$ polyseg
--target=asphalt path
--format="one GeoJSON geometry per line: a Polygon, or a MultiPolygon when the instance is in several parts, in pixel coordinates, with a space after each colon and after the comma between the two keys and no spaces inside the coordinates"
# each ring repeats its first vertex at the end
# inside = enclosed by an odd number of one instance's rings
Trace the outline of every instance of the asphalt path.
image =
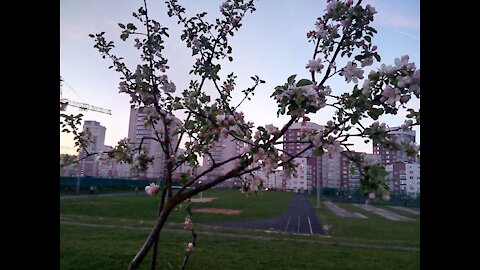
{"type": "Polygon", "coordinates": [[[371,212],[384,217],[391,220],[396,221],[415,221],[415,219],[410,218],[402,216],[390,211],[385,210],[385,209],[374,207],[370,205],[362,204],[353,204],[353,205],[363,209],[364,210],[371,212]]]}
{"type": "Polygon", "coordinates": [[[344,209],[339,207],[332,202],[330,201],[325,201],[322,203],[337,216],[341,217],[356,218],[362,218],[366,219],[367,218],[365,215],[355,212],[348,211],[344,209]]]}
{"type": "Polygon", "coordinates": [[[231,227],[251,229],[259,229],[277,231],[289,233],[304,234],[324,234],[322,227],[313,207],[308,198],[305,194],[296,194],[293,198],[288,207],[282,216],[274,218],[261,220],[249,221],[223,222],[214,222],[204,223],[206,224],[225,227],[231,227]]]}

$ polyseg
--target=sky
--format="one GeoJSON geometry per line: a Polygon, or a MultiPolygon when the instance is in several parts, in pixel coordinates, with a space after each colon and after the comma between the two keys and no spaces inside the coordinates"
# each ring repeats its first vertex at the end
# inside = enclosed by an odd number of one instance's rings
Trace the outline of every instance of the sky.
{"type": "MultiPolygon", "coordinates": [[[[131,14],[144,4],[141,0],[60,0],[60,75],[64,81],[61,90],[63,98],[112,110],[112,115],[89,111],[80,111],[74,107],[68,107],[66,113],[71,114],[84,113],[83,120],[94,120],[106,127],[105,145],[114,146],[121,139],[127,137],[130,106],[128,95],[117,93],[120,75],[112,69],[107,68],[112,64],[102,57],[93,46],[95,41],[87,35],[106,31],[106,38],[115,42],[116,46],[114,53],[125,58],[126,65],[133,71],[139,62],[139,52],[134,46],[133,37],[124,42],[119,39],[120,33],[119,23],[134,23],[140,28],[140,24],[131,14]]],[[[243,19],[243,26],[230,41],[233,48],[233,62],[223,61],[221,75],[225,78],[231,71],[238,75],[236,88],[238,95],[234,95],[234,101],[240,101],[240,90],[252,86],[250,76],[257,75],[267,82],[258,87],[252,100],[238,108],[245,113],[245,121],[253,121],[256,126],[270,124],[281,127],[289,119],[285,117],[276,118],[277,105],[270,97],[274,90],[275,86],[284,84],[290,75],[297,74],[297,79],[311,77],[305,66],[313,54],[313,43],[309,43],[306,36],[307,31],[313,30],[316,19],[324,14],[327,0],[265,0],[255,2],[257,10],[243,19]]],[[[408,54],[411,61],[420,69],[420,0],[393,1],[389,0],[365,0],[361,3],[373,5],[377,12],[372,26],[379,32],[373,39],[382,58],[381,63],[392,64],[395,58],[408,54]]],[[[166,40],[164,54],[169,59],[167,75],[177,85],[177,95],[188,87],[189,81],[196,78],[187,74],[196,60],[180,38],[181,29],[175,19],[167,16],[167,9],[163,0],[147,1],[149,17],[159,21],[161,25],[169,28],[170,39],[166,40]]],[[[186,8],[187,14],[191,15],[204,11],[208,12],[207,19],[211,20],[220,15],[219,6],[222,1],[204,0],[182,0],[178,2],[186,8]]],[[[347,84],[343,78],[338,77],[328,81],[334,95],[351,90],[354,84],[347,84]]],[[[75,154],[73,136],[65,133],[60,133],[60,153],[75,154]]],[[[309,114],[310,120],[323,126],[332,117],[333,109],[323,109],[313,115],[309,114]]],[[[392,127],[401,125],[405,119],[405,111],[400,111],[399,115],[382,117],[378,120],[392,127]]],[[[363,140],[353,140],[353,150],[372,153],[372,145],[363,143],[363,140]]],[[[421,103],[413,96],[410,107],[419,108],[421,103]]],[[[214,96],[213,85],[206,84],[205,90],[214,96]]],[[[420,144],[420,127],[415,127],[417,144],[420,144]]],[[[380,63],[375,63],[365,73],[380,66],[380,63]]],[[[346,59],[336,63],[340,67],[346,65],[346,59]]],[[[373,120],[363,120],[363,124],[371,124],[373,120]]]]}

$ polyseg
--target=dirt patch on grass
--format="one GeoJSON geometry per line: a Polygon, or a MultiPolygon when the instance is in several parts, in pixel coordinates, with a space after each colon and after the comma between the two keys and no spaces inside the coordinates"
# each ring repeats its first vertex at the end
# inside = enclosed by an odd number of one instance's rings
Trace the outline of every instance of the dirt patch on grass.
{"type": "Polygon", "coordinates": [[[193,198],[192,197],[191,202],[201,202],[199,203],[209,202],[213,200],[217,199],[217,197],[205,197],[201,198],[193,198]]]}
{"type": "Polygon", "coordinates": [[[230,209],[212,208],[199,208],[201,209],[196,209],[192,210],[193,212],[206,213],[219,214],[232,215],[236,215],[240,214],[242,210],[230,209]]]}

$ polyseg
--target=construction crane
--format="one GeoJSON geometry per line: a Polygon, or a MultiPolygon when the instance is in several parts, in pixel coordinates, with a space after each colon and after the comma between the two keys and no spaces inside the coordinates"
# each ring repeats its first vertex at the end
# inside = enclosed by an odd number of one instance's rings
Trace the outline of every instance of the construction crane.
{"type": "Polygon", "coordinates": [[[84,111],[89,110],[107,114],[111,115],[112,114],[110,109],[107,109],[95,106],[85,103],[78,102],[66,99],[67,98],[62,98],[62,79],[60,76],[60,111],[65,111],[68,105],[79,108],[80,110],[84,111]]]}

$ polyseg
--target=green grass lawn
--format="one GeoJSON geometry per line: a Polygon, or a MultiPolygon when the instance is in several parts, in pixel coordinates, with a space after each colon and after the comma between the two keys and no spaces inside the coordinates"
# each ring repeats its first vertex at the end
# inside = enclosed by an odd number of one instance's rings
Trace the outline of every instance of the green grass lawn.
{"type": "MultiPolygon", "coordinates": [[[[338,206],[367,215],[369,219],[348,219],[337,217],[323,206],[317,213],[322,224],[333,225],[326,236],[317,236],[299,235],[265,231],[215,227],[199,224],[197,222],[215,221],[264,219],[281,215],[285,210],[294,194],[281,192],[267,192],[248,198],[237,190],[214,189],[203,193],[202,197],[218,197],[210,203],[192,203],[192,208],[229,208],[242,210],[241,215],[193,214],[194,228],[199,232],[198,243],[187,269],[419,269],[419,251],[392,250],[388,248],[372,248],[378,246],[419,248],[419,221],[411,222],[397,222],[391,221],[348,204],[340,204],[338,206]],[[254,236],[269,236],[273,241],[232,238],[231,234],[254,236]],[[371,247],[349,247],[344,244],[367,244],[371,247]],[[303,239],[316,240],[316,243],[300,243],[303,239]],[[225,233],[229,235],[202,235],[202,233],[225,233]]],[[[61,269],[126,269],[128,264],[145,240],[154,222],[159,197],[151,197],[139,192],[139,195],[98,198],[68,199],[60,201],[60,211],[61,229],[60,233],[61,269]],[[113,225],[118,227],[105,228],[87,227],[70,223],[113,225]],[[126,229],[117,228],[120,226],[130,226],[126,229]]],[[[182,231],[182,223],[186,215],[184,208],[178,208],[171,216],[165,227],[167,230],[162,232],[160,250],[161,269],[168,269],[166,262],[172,262],[173,269],[177,269],[183,257],[185,243],[191,241],[189,236],[182,231]]],[[[146,261],[143,269],[149,269],[146,261]]]]}
{"type": "MultiPolygon", "coordinates": [[[[248,197],[237,190],[221,189],[208,190],[201,195],[204,197],[217,197],[212,202],[200,203],[192,203],[192,209],[201,208],[217,208],[238,209],[243,211],[237,215],[206,214],[204,213],[193,213],[194,222],[218,221],[251,220],[275,217],[281,215],[288,205],[293,197],[293,193],[277,192],[271,191],[248,197]]],[[[109,218],[119,218],[149,221],[155,220],[159,201],[159,196],[151,197],[140,191],[137,196],[118,196],[102,198],[96,197],[77,199],[60,200],[60,215],[74,215],[109,218]]],[[[169,222],[183,222],[187,214],[184,206],[179,206],[170,214],[169,222]]]]}
{"type": "MultiPolygon", "coordinates": [[[[220,237],[200,236],[187,268],[188,269],[315,269],[329,270],[346,269],[364,270],[387,269],[419,269],[419,252],[392,251],[375,249],[342,247],[284,241],[268,241],[245,239],[235,239],[220,237]]],[[[147,230],[104,228],[93,228],[61,224],[60,229],[60,269],[64,270],[71,269],[81,270],[100,269],[107,270],[112,269],[126,269],[130,261],[143,243],[148,233],[147,230]]],[[[190,241],[188,234],[178,233],[162,233],[159,251],[159,269],[168,269],[168,262],[177,270],[184,254],[184,244],[190,241]]],[[[148,269],[151,257],[149,255],[142,265],[141,269],[148,269]]]]}

